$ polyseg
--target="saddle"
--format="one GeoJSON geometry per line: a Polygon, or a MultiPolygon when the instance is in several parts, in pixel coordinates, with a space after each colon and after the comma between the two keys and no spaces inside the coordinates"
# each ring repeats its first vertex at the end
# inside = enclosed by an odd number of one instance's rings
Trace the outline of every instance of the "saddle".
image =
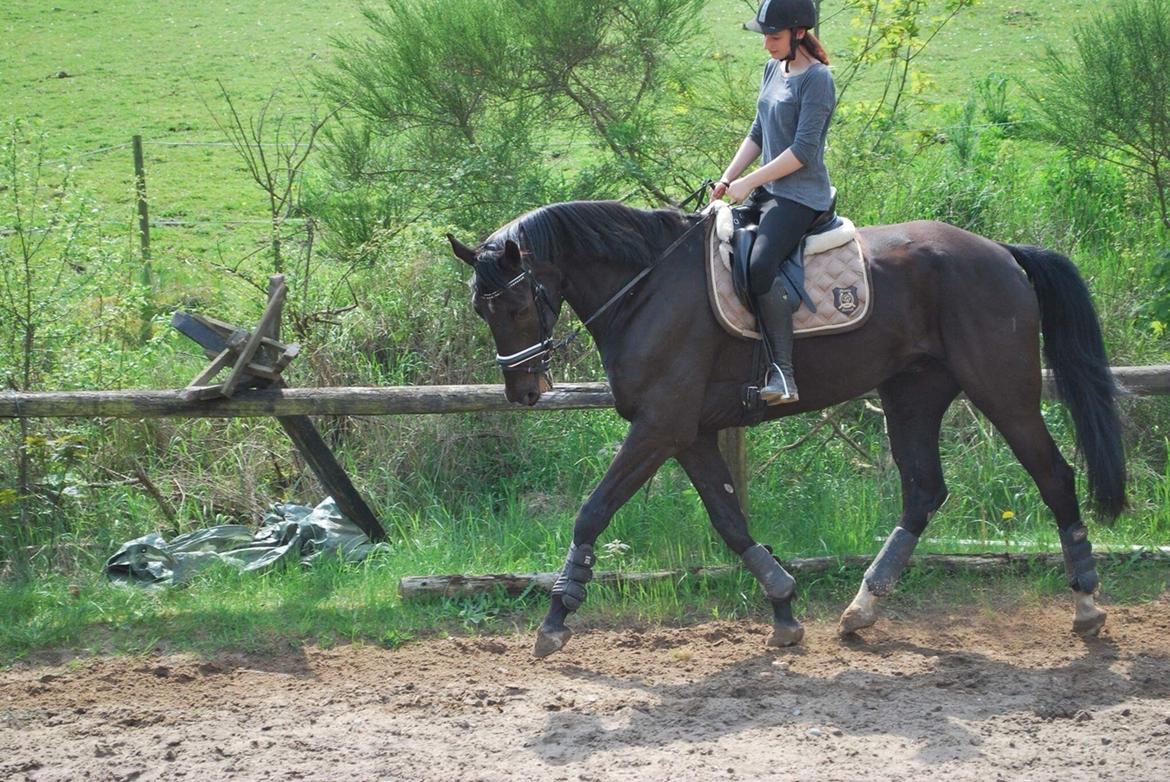
{"type": "MultiPolygon", "coordinates": [[[[840,333],[860,327],[869,316],[872,296],[869,269],[854,225],[846,218],[840,218],[831,208],[821,215],[790,256],[781,265],[779,273],[788,288],[790,300],[801,302],[793,315],[795,337],[840,333]]],[[[723,202],[714,202],[703,211],[712,218],[707,230],[706,263],[710,304],[718,322],[733,336],[756,340],[761,339],[748,290],[748,257],[735,257],[731,242],[736,230],[755,230],[755,225],[735,225],[734,209],[723,202]]]]}

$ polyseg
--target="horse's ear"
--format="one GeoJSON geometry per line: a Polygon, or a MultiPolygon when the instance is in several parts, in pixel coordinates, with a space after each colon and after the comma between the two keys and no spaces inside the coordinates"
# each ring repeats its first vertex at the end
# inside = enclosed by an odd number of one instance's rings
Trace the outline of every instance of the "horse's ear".
{"type": "Polygon", "coordinates": [[[454,255],[461,260],[470,265],[474,266],[476,262],[475,251],[460,242],[449,232],[446,236],[451,245],[454,255]]]}
{"type": "Polygon", "coordinates": [[[519,246],[514,240],[508,239],[505,243],[504,251],[501,262],[501,266],[508,271],[513,271],[518,272],[522,269],[521,251],[519,246]]]}

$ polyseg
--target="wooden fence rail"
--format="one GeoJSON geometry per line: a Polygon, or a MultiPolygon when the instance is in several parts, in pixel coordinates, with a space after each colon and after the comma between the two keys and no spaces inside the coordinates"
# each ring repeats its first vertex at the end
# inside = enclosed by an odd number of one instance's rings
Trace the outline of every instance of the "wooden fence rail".
{"type": "MultiPolygon", "coordinates": [[[[399,593],[405,599],[466,596],[502,589],[513,597],[531,589],[549,592],[561,572],[514,574],[411,576],[400,578],[399,593]]],[[[1059,553],[1004,553],[967,554],[921,554],[911,558],[910,567],[930,567],[952,572],[1004,572],[1023,571],[1030,567],[1059,567],[1063,565],[1063,555],[1059,553]]],[[[644,584],[662,581],[678,582],[685,578],[720,577],[743,571],[742,566],[736,565],[642,572],[598,571],[594,576],[592,584],[644,584]]],[[[784,567],[796,575],[838,571],[844,567],[862,569],[872,563],[873,555],[844,555],[784,560],[784,567]]],[[[1160,550],[1139,550],[1126,552],[1100,551],[1095,553],[1095,562],[1119,564],[1137,561],[1170,563],[1170,553],[1160,550]]]]}
{"type": "MultiPolygon", "coordinates": [[[[295,388],[241,391],[231,398],[187,402],[180,397],[180,390],[159,391],[145,390],[64,392],[0,392],[0,419],[54,417],[88,417],[154,418],[159,417],[218,418],[311,415],[352,415],[356,416],[514,411],[529,410],[505,401],[502,385],[455,385],[445,386],[295,388]]],[[[610,408],[614,402],[606,383],[563,383],[544,395],[532,411],[610,408]]],[[[1137,396],[1170,395],[1170,365],[1112,368],[1115,379],[1126,393],[1137,396]]],[[[1045,373],[1045,395],[1052,397],[1052,383],[1045,373]]]]}

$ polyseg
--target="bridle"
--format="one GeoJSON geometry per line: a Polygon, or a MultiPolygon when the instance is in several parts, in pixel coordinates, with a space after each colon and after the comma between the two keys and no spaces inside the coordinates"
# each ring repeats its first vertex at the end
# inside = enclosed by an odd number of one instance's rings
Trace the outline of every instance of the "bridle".
{"type": "MultiPolygon", "coordinates": [[[[529,266],[525,263],[520,274],[498,289],[479,296],[485,300],[490,300],[527,281],[529,285],[532,298],[538,309],[537,317],[540,330],[540,341],[508,356],[496,354],[495,361],[504,372],[521,372],[531,374],[546,374],[549,368],[551,356],[575,340],[583,329],[587,327],[622,298],[685,240],[704,221],[697,221],[680,236],[651,264],[642,270],[604,303],[568,335],[558,340],[553,340],[552,331],[557,311],[546,289],[529,266]],[[552,324],[546,324],[545,311],[551,315],[552,324]]],[[[708,178],[689,196],[678,205],[680,209],[698,197],[715,183],[708,178]]]]}
{"type": "Polygon", "coordinates": [[[531,295],[538,308],[537,318],[540,330],[540,341],[518,352],[505,356],[497,353],[495,360],[503,371],[522,372],[533,374],[545,374],[551,365],[548,359],[554,351],[564,347],[576,337],[576,332],[558,342],[552,339],[552,327],[546,323],[545,312],[549,312],[555,322],[556,309],[553,305],[546,289],[526,263],[518,275],[501,288],[481,296],[485,301],[499,296],[525,281],[529,283],[531,295]],[[539,358],[545,359],[535,364],[528,363],[539,358]]]}

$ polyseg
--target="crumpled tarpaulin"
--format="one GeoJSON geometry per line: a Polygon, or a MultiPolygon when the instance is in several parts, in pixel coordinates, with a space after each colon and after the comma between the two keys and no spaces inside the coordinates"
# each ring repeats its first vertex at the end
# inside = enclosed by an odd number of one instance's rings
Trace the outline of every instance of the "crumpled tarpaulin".
{"type": "Polygon", "coordinates": [[[155,532],[125,543],[106,563],[105,573],[110,580],[141,585],[183,584],[201,570],[216,562],[226,563],[246,572],[260,571],[280,562],[298,561],[306,565],[324,556],[337,555],[349,562],[362,561],[375,547],[364,532],[339,512],[332,498],[327,498],[315,508],[290,504],[275,504],[265,516],[262,527],[256,531],[244,525],[223,525],[181,535],[169,542],[155,532]]]}

